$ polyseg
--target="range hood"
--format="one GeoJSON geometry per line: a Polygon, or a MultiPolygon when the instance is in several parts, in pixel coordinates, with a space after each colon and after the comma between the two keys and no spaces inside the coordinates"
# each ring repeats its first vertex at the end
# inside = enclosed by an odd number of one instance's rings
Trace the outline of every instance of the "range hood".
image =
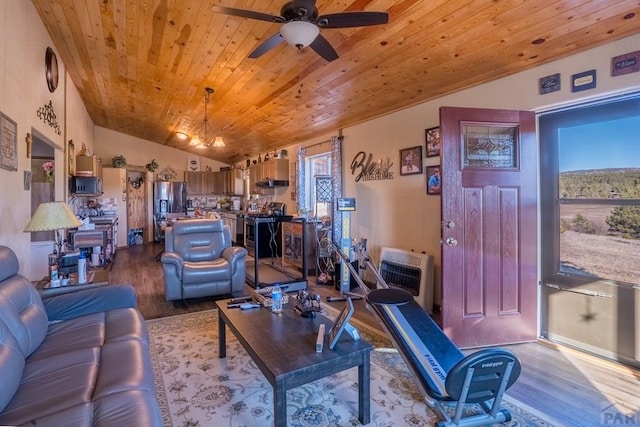
{"type": "Polygon", "coordinates": [[[271,188],[276,187],[288,187],[289,185],[289,180],[274,180],[267,178],[263,179],[263,180],[256,182],[256,186],[261,187],[271,188]]]}

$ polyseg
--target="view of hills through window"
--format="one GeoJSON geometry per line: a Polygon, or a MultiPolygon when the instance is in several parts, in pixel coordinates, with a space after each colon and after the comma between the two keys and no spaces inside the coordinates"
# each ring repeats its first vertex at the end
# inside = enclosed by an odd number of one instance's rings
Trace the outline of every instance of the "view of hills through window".
{"type": "Polygon", "coordinates": [[[560,272],[585,275],[635,284],[640,283],[640,116],[628,118],[577,126],[560,128],[558,136],[559,172],[558,190],[560,211],[560,272]]]}

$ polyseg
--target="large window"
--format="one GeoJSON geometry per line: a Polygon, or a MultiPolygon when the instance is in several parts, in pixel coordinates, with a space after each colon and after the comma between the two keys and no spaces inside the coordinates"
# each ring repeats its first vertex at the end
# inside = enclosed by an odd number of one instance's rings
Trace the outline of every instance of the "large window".
{"type": "Polygon", "coordinates": [[[318,201],[318,188],[316,188],[317,181],[317,177],[331,177],[331,153],[322,153],[317,155],[306,157],[306,193],[307,197],[306,204],[310,213],[319,218],[331,215],[331,203],[318,201]]]}
{"type": "Polygon", "coordinates": [[[640,95],[629,97],[544,115],[540,119],[541,176],[542,264],[543,281],[577,285],[596,279],[604,279],[620,283],[640,284],[640,95]]]}

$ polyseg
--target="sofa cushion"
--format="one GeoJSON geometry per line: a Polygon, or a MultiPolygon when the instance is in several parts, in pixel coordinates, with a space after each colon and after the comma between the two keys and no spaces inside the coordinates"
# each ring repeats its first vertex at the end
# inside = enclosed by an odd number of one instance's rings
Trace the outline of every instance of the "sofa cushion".
{"type": "MultiPolygon", "coordinates": [[[[55,425],[54,421],[64,413],[64,425],[74,425],[73,419],[79,420],[77,425],[95,424],[95,419],[107,420],[111,416],[122,417],[136,421],[140,415],[125,405],[137,407],[131,399],[131,393],[141,394],[146,401],[155,397],[152,368],[148,348],[146,324],[138,311],[134,309],[119,309],[104,313],[93,314],[51,325],[51,330],[40,347],[27,359],[19,389],[0,417],[0,424],[17,425],[33,422],[42,425],[55,425]]],[[[147,417],[158,416],[144,408],[154,408],[153,399],[150,405],[142,405],[140,410],[147,417]]],[[[116,425],[147,425],[124,422],[116,425]]]]}
{"type": "Polygon", "coordinates": [[[0,317],[14,336],[25,358],[29,356],[43,341],[48,329],[48,317],[40,296],[34,286],[24,277],[18,275],[2,280],[0,288],[0,317]]]}
{"type": "Polygon", "coordinates": [[[215,260],[206,262],[185,262],[182,273],[182,282],[185,284],[202,283],[224,281],[228,282],[231,278],[232,274],[231,264],[223,258],[219,258],[215,260]]]}
{"type": "Polygon", "coordinates": [[[10,332],[4,322],[0,318],[0,367],[2,367],[1,373],[0,400],[0,413],[13,397],[20,385],[25,362],[21,349],[14,337],[10,332]]]}

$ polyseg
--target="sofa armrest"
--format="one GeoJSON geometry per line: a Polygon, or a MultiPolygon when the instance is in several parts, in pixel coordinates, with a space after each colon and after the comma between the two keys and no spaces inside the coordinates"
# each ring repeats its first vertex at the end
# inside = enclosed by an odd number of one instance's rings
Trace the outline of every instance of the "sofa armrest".
{"type": "Polygon", "coordinates": [[[45,307],[49,321],[57,321],[66,320],[86,315],[122,308],[137,308],[137,297],[133,286],[129,285],[110,285],[102,287],[86,289],[81,291],[63,294],[47,296],[42,298],[43,303],[45,307]]]}

